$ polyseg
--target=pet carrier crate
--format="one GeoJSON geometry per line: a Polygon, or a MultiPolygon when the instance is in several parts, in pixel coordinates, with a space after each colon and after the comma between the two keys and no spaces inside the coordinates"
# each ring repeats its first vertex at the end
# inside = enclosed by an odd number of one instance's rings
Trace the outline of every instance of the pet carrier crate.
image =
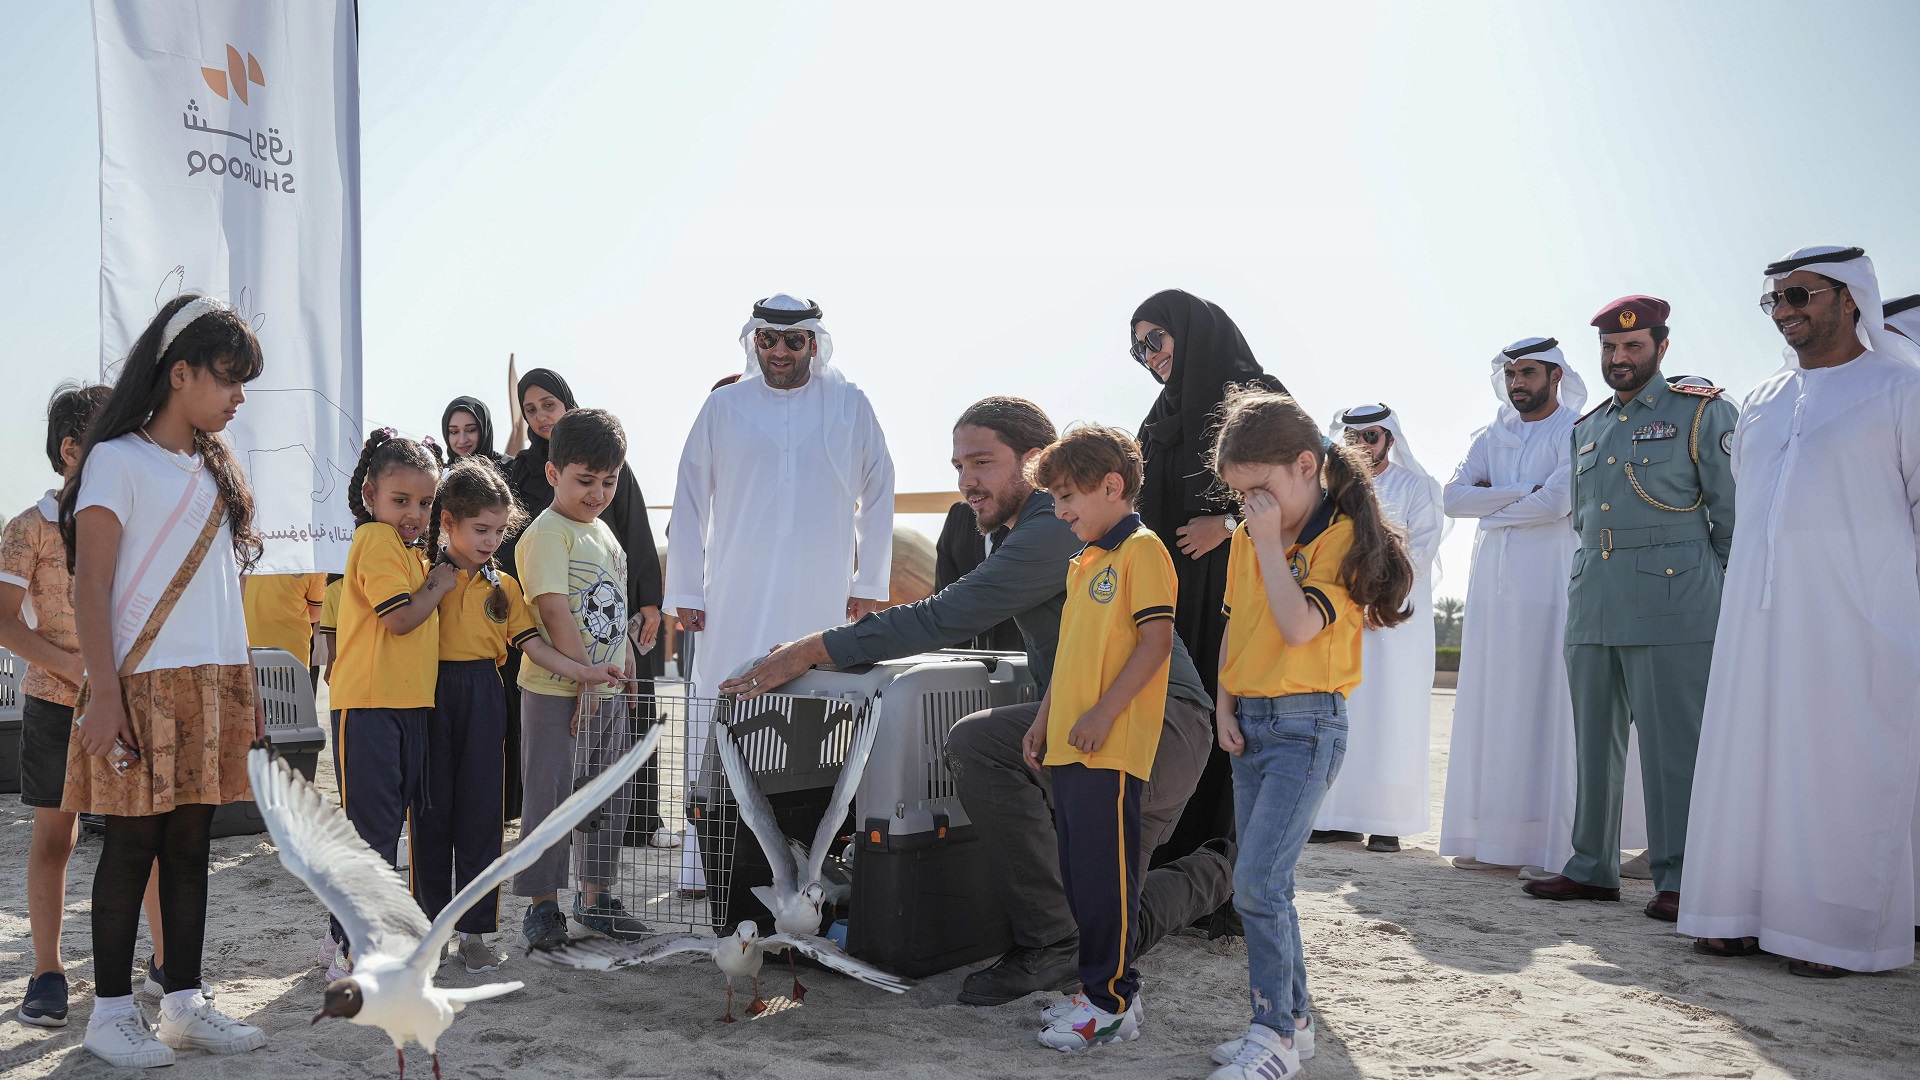
{"type": "Polygon", "coordinates": [[[20,774],[20,742],[24,703],[21,687],[27,661],[0,648],[0,793],[19,793],[21,789],[20,774]]]}
{"type": "MultiPolygon", "coordinates": [[[[319,753],[325,748],[327,735],[318,717],[312,678],[307,665],[283,649],[258,648],[250,650],[256,683],[256,692],[264,710],[267,735],[278,751],[309,781],[314,779],[319,753]]],[[[260,834],[267,829],[255,803],[247,801],[222,805],[212,820],[213,837],[260,834]]],[[[97,815],[84,814],[81,821],[90,831],[100,832],[104,825],[97,815]]]]}
{"type": "MultiPolygon", "coordinates": [[[[847,949],[853,955],[897,974],[919,977],[995,955],[1010,947],[1011,939],[991,865],[959,800],[945,761],[947,734],[968,713],[1037,698],[1024,654],[949,650],[852,669],[810,671],[774,694],[728,706],[725,715],[785,834],[809,844],[827,803],[857,723],[880,725],[845,832],[854,838],[844,854],[851,866],[850,904],[827,917],[847,919],[847,949]]],[[[769,916],[749,890],[772,879],[764,855],[751,835],[736,835],[730,797],[714,751],[707,750],[702,774],[713,782],[689,796],[689,803],[717,811],[699,825],[702,854],[718,855],[706,869],[709,887],[724,880],[726,902],[714,904],[714,928],[723,932],[746,918],[764,922],[769,916]]]]}

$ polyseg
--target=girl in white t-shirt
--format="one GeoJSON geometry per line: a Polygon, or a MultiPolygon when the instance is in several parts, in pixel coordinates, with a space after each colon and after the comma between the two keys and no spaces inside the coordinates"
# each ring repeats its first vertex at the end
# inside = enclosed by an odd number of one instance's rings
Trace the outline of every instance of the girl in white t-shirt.
{"type": "Polygon", "coordinates": [[[240,578],[262,551],[253,526],[253,501],[235,454],[219,435],[245,399],[244,386],[264,370],[260,347],[247,323],[217,300],[185,294],[163,306],[130,351],[109,398],[98,412],[60,499],[59,523],[73,573],[76,626],[87,677],[69,750],[62,810],[105,815],[105,836],[91,899],[97,997],[83,1046],[112,1065],[146,1067],[171,1064],[178,1048],[234,1054],[264,1045],[264,1032],[219,1013],[198,988],[206,919],[210,827],[218,806],[251,798],[245,757],[265,726],[254,696],[240,578]],[[150,1027],[131,994],[137,918],[148,873],[158,859],[159,901],[167,951],[158,1031],[150,1027]]]}

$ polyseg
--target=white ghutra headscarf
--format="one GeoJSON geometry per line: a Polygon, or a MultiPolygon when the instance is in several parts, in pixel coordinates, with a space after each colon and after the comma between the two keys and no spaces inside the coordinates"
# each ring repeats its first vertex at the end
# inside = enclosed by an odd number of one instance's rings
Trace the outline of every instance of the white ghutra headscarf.
{"type": "Polygon", "coordinates": [[[1511,344],[1493,357],[1491,365],[1491,383],[1493,391],[1500,404],[1499,419],[1503,421],[1516,421],[1519,415],[1512,405],[1507,393],[1504,378],[1505,365],[1529,356],[1558,367],[1562,374],[1558,395],[1559,404],[1577,414],[1581,412],[1587,399],[1588,391],[1578,372],[1567,363],[1556,339],[1548,337],[1527,337],[1511,344]]]}
{"type": "MultiPolygon", "coordinates": [[[[1801,248],[1765,267],[1763,289],[1769,294],[1783,287],[1782,280],[1797,270],[1807,270],[1845,285],[1859,312],[1855,333],[1865,348],[1920,368],[1920,344],[1899,332],[1887,329],[1877,278],[1873,264],[1861,248],[1821,245],[1801,248]]],[[[1789,345],[1784,350],[1785,368],[1798,368],[1798,356],[1789,345]]]]}
{"type": "MultiPolygon", "coordinates": [[[[1398,414],[1383,403],[1369,403],[1351,407],[1336,414],[1326,430],[1331,441],[1343,441],[1348,430],[1357,430],[1377,426],[1391,433],[1392,438],[1387,457],[1391,463],[1414,474],[1430,488],[1436,506],[1444,505],[1444,491],[1442,483],[1430,474],[1417,460],[1401,428],[1398,414]]],[[[1453,518],[1443,518],[1442,540],[1452,531],[1453,518]]],[[[1436,550],[1435,560],[1436,572],[1439,560],[1436,550]]]]}

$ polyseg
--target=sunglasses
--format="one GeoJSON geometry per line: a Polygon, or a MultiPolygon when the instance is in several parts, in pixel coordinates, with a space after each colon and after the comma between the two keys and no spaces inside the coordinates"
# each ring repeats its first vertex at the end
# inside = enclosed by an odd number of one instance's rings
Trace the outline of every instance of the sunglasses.
{"type": "Polygon", "coordinates": [[[1758,304],[1764,312],[1772,313],[1779,304],[1784,303],[1792,308],[1804,309],[1812,296],[1825,292],[1838,291],[1846,286],[1834,286],[1812,290],[1799,286],[1792,286],[1783,290],[1764,293],[1758,304]]]}
{"type": "Polygon", "coordinates": [[[1345,432],[1348,442],[1360,441],[1370,446],[1377,445],[1384,437],[1386,433],[1379,429],[1354,430],[1350,429],[1345,432]]]}
{"type": "Polygon", "coordinates": [[[1165,344],[1166,330],[1157,328],[1148,332],[1145,337],[1134,341],[1129,349],[1131,357],[1143,366],[1151,367],[1148,357],[1160,351],[1165,344]]]}
{"type": "Polygon", "coordinates": [[[755,342],[757,347],[764,350],[773,348],[783,341],[790,352],[801,352],[806,348],[812,339],[810,332],[797,330],[779,331],[763,328],[755,331],[755,342]]]}

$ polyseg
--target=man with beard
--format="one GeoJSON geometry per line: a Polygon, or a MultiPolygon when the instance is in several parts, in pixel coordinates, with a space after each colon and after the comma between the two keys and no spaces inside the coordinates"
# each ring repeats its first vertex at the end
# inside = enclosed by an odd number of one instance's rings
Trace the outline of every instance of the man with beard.
{"type": "Polygon", "coordinates": [[[1698,937],[1697,950],[1721,956],[1767,952],[1787,958],[1790,973],[1817,978],[1902,967],[1914,961],[1913,814],[1920,771],[1920,541],[1920,352],[1909,338],[1888,330],[1873,266],[1861,248],[1804,248],[1766,267],[1760,303],[1790,349],[1787,365],[1747,395],[1732,448],[1742,526],[1733,548],[1705,708],[1680,932],[1698,937]]]}
{"type": "MultiPolygon", "coordinates": [[[[854,666],[962,644],[1008,618],[1018,625],[1036,684],[1048,686],[1058,640],[1069,562],[1085,546],[1054,513],[1054,498],[1027,480],[1026,465],[1056,437],[1052,423],[1035,404],[1015,397],[992,397],[971,405],[953,428],[953,458],[960,489],[984,534],[1011,525],[1003,541],[972,571],[926,600],[871,614],[856,623],[813,634],[777,650],[746,673],[721,685],[722,692],[747,698],[771,691],[816,665],[854,666]]],[[[978,712],[959,720],[948,736],[947,759],[965,809],[996,868],[1016,945],[999,962],[967,976],[958,999],[967,1004],[995,1005],[1078,984],[1076,924],[1062,884],[1048,776],[1023,762],[1021,742],[1040,706],[1037,701],[978,712]]],[[[1234,846],[1222,838],[1147,873],[1144,864],[1180,818],[1214,743],[1211,702],[1190,656],[1175,635],[1160,743],[1142,800],[1140,847],[1143,889],[1132,954],[1143,953],[1164,936],[1224,907],[1231,899],[1234,846]]]]}
{"type": "Polygon", "coordinates": [[[1337,416],[1328,434],[1358,447],[1372,461],[1374,486],[1387,521],[1405,531],[1416,578],[1410,599],[1414,616],[1400,626],[1362,633],[1362,685],[1354,691],[1347,709],[1353,732],[1337,783],[1329,788],[1314,824],[1310,842],[1360,841],[1366,833],[1369,851],[1399,852],[1399,836],[1426,833],[1430,823],[1430,701],[1435,661],[1431,567],[1447,523],[1443,513],[1441,485],[1419,464],[1402,432],[1398,413],[1382,403],[1350,407],[1337,416]]]}
{"type": "MultiPolygon", "coordinates": [[[[1575,785],[1573,715],[1564,656],[1568,573],[1578,541],[1571,527],[1571,431],[1588,392],[1552,338],[1533,337],[1514,342],[1492,358],[1492,387],[1500,406],[1493,423],[1476,434],[1467,455],[1443,490],[1447,515],[1478,521],[1469,582],[1439,852],[1464,869],[1519,868],[1522,879],[1547,878],[1570,857],[1575,785]]],[[[1639,810],[1629,803],[1623,830],[1636,846],[1644,840],[1639,810]]]]}
{"type": "Polygon", "coordinates": [[[1659,372],[1669,344],[1666,301],[1639,295],[1618,299],[1596,315],[1605,381],[1616,392],[1575,425],[1572,512],[1580,546],[1572,566],[1565,645],[1575,724],[1577,793],[1572,840],[1574,852],[1559,875],[1522,886],[1543,900],[1618,900],[1621,815],[1629,726],[1638,733],[1655,898],[1644,908],[1648,917],[1673,922],[1678,915],[1694,767],[1724,575],[1736,523],[1730,454],[1737,411],[1716,387],[1669,383],[1659,372]]]}
{"type": "MultiPolygon", "coordinates": [[[[700,634],[690,675],[696,696],[715,698],[722,678],[772,646],[827,626],[858,619],[884,602],[890,591],[894,471],[883,433],[867,397],[832,365],[832,339],[822,325],[819,305],[782,294],[757,303],[739,338],[748,362],[739,381],[715,388],[703,402],[680,457],[664,605],[675,612],[683,629],[700,634]]],[[[703,885],[693,824],[688,823],[681,887],[696,890],[703,885]]],[[[697,769],[707,732],[691,731],[687,767],[697,769]]]]}

